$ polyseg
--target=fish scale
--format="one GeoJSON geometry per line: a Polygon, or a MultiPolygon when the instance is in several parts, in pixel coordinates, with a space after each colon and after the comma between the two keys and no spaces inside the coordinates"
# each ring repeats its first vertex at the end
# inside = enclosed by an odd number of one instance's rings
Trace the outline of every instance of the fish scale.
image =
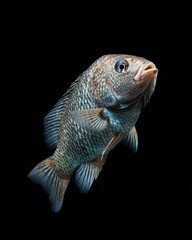
{"type": "Polygon", "coordinates": [[[154,91],[158,71],[154,63],[143,58],[135,56],[120,54],[110,54],[102,56],[98,59],[71,84],[71,86],[46,117],[44,121],[45,133],[45,139],[48,145],[54,149],[54,153],[49,157],[35,166],[29,174],[29,178],[36,183],[41,185],[49,195],[49,198],[54,212],[60,211],[63,203],[64,195],[71,177],[74,173],[77,186],[82,193],[88,192],[94,181],[99,175],[110,151],[123,140],[127,142],[132,150],[136,152],[138,145],[138,138],[135,126],[141,112],[151,97],[154,91]]]}

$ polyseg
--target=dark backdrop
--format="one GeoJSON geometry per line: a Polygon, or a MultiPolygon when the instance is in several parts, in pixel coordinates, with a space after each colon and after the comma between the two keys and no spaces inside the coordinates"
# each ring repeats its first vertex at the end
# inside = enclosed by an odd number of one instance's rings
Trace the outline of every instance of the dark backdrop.
{"type": "Polygon", "coordinates": [[[8,90],[8,98],[12,102],[9,106],[10,120],[9,128],[11,132],[6,143],[8,147],[8,172],[11,172],[11,178],[7,177],[5,187],[8,192],[6,199],[6,215],[6,221],[16,235],[27,237],[32,234],[49,234],[66,239],[99,239],[103,237],[122,239],[140,239],[144,237],[155,239],[159,236],[172,237],[180,232],[186,237],[190,237],[192,192],[190,163],[191,123],[190,118],[191,108],[189,87],[191,79],[189,71],[187,56],[190,49],[188,31],[184,26],[188,19],[184,19],[182,27],[176,11],[171,14],[166,8],[158,14],[153,10],[147,10],[138,12],[134,10],[124,11],[116,13],[117,10],[93,12],[89,10],[85,13],[69,11],[69,16],[66,16],[68,9],[63,12],[35,8],[35,11],[26,11],[19,14],[11,20],[6,39],[6,57],[11,63],[7,76],[8,90]],[[133,54],[144,57],[154,62],[159,70],[156,89],[150,101],[141,114],[136,126],[139,138],[139,148],[136,154],[131,153],[123,144],[119,144],[109,155],[106,163],[100,175],[93,185],[88,194],[81,194],[76,187],[73,177],[66,192],[62,209],[58,214],[53,213],[47,195],[40,186],[34,184],[27,177],[30,170],[38,163],[51,154],[43,139],[43,119],[53,105],[63,94],[74,80],[94,61],[102,55],[113,53],[133,54]]]}

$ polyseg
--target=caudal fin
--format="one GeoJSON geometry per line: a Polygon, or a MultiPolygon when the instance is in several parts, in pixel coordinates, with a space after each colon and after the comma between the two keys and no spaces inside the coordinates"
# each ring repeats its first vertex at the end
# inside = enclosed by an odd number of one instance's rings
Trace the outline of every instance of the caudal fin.
{"type": "Polygon", "coordinates": [[[29,173],[28,177],[35,183],[40,184],[49,195],[49,198],[52,205],[52,210],[57,213],[61,209],[65,192],[69,182],[70,178],[62,178],[58,173],[55,168],[54,162],[50,159],[49,158],[41,162],[29,173]]]}

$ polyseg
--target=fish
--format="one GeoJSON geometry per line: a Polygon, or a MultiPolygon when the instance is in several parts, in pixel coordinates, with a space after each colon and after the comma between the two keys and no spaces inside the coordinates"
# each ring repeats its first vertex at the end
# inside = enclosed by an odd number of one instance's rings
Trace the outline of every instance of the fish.
{"type": "Polygon", "coordinates": [[[48,193],[52,211],[56,213],[60,211],[63,205],[64,197],[66,190],[72,175],[74,175],[75,183],[80,192],[87,193],[90,189],[93,183],[98,177],[105,163],[109,153],[121,142],[125,142],[135,153],[138,148],[138,135],[135,126],[142,110],[149,101],[155,90],[158,70],[154,63],[142,57],[124,54],[106,54],[95,60],[83,73],[79,75],[66,92],[53,107],[51,111],[44,117],[44,131],[45,141],[49,147],[53,150],[53,154],[39,163],[29,172],[28,177],[35,183],[40,185],[48,193]]]}

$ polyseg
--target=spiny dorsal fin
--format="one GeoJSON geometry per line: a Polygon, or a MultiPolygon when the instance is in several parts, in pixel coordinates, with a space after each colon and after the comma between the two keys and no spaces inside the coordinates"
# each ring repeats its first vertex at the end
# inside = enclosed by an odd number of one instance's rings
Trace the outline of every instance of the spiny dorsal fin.
{"type": "Polygon", "coordinates": [[[67,101],[64,96],[64,98],[61,98],[54,106],[52,110],[48,113],[44,119],[44,135],[45,141],[49,147],[53,149],[56,148],[58,137],[59,132],[60,124],[64,110],[65,110],[65,105],[67,101]]]}
{"type": "Polygon", "coordinates": [[[71,85],[67,91],[59,101],[54,105],[52,110],[45,116],[44,121],[44,135],[45,141],[48,146],[53,149],[56,148],[57,143],[58,139],[59,132],[61,120],[64,112],[66,108],[67,103],[70,96],[77,83],[80,79],[82,75],[80,75],[71,85]]]}
{"type": "Polygon", "coordinates": [[[137,132],[135,127],[134,126],[128,134],[126,138],[125,139],[125,143],[127,146],[128,144],[130,148],[133,152],[137,152],[138,146],[138,137],[137,132]]]}
{"type": "Polygon", "coordinates": [[[82,193],[87,193],[89,190],[94,180],[97,179],[97,178],[99,174],[102,169],[102,167],[106,161],[107,155],[102,160],[102,162],[100,158],[99,158],[94,161],[89,163],[81,164],[77,170],[75,176],[75,181],[77,186],[82,193]]]}
{"type": "Polygon", "coordinates": [[[41,185],[45,191],[49,194],[49,198],[52,205],[52,210],[57,213],[61,209],[65,192],[69,182],[70,178],[61,178],[56,172],[54,164],[52,160],[48,158],[48,159],[45,160],[41,162],[30,172],[28,176],[33,182],[41,185]]]}

